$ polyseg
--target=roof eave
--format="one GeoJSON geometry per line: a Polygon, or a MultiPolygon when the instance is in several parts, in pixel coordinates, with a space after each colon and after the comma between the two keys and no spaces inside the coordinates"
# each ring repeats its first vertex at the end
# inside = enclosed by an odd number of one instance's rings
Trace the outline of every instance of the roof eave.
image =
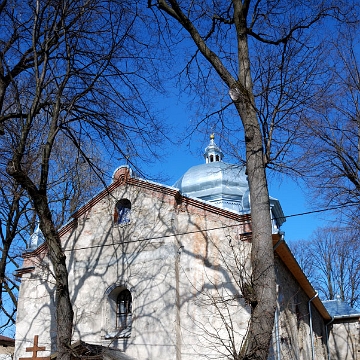
{"type": "Polygon", "coordinates": [[[283,262],[298,282],[300,286],[308,297],[312,299],[312,303],[318,311],[322,317],[326,320],[331,320],[332,318],[326,309],[319,297],[315,297],[317,293],[304,273],[292,253],[285,241],[282,241],[280,234],[273,234],[273,245],[276,246],[275,252],[283,262]]]}

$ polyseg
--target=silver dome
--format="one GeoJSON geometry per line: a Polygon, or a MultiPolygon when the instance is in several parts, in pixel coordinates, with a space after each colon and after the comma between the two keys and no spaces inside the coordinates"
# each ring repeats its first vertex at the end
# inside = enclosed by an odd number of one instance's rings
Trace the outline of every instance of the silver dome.
{"type": "MultiPolygon", "coordinates": [[[[205,151],[204,156],[206,163],[192,167],[172,186],[178,188],[181,193],[186,196],[203,200],[221,208],[231,210],[241,214],[246,214],[250,213],[251,204],[250,199],[250,194],[247,176],[245,172],[246,170],[244,165],[233,165],[222,161],[224,155],[221,150],[214,142],[214,135],[210,135],[210,142],[205,151]]],[[[280,204],[277,199],[270,197],[270,210],[272,215],[273,231],[275,232],[279,231],[281,225],[286,221],[280,204]]]]}
{"type": "Polygon", "coordinates": [[[210,137],[210,143],[205,149],[204,156],[206,163],[192,167],[173,185],[183,194],[187,196],[201,199],[222,208],[233,210],[241,214],[250,213],[249,188],[244,166],[228,164],[222,161],[224,155],[221,150],[214,141],[213,133],[210,137]]]}
{"type": "Polygon", "coordinates": [[[223,208],[230,209],[242,214],[250,212],[249,196],[247,176],[245,174],[245,167],[243,166],[229,164],[221,161],[217,161],[199,165],[190,168],[174,185],[183,194],[187,196],[201,199],[223,208]]]}

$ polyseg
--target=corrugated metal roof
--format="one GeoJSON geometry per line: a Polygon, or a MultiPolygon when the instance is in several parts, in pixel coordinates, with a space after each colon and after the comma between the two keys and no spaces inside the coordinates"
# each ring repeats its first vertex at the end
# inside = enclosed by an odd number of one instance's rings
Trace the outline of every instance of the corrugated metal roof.
{"type": "Polygon", "coordinates": [[[338,298],[339,299],[323,301],[323,303],[330,315],[336,319],[345,318],[360,318],[360,311],[351,307],[348,303],[345,302],[338,298]]]}

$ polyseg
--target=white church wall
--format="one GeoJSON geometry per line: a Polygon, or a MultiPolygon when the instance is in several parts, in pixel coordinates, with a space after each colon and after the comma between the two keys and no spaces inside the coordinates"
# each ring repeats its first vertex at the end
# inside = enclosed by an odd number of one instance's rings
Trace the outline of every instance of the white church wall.
{"type": "MultiPolygon", "coordinates": [[[[69,282],[74,310],[74,341],[81,340],[89,343],[118,348],[134,359],[178,360],[203,359],[226,359],[234,349],[239,349],[244,338],[251,310],[242,296],[242,289],[249,280],[251,273],[250,259],[251,244],[247,235],[251,230],[248,224],[242,224],[236,216],[225,217],[226,211],[208,211],[206,206],[200,207],[190,201],[177,199],[172,195],[135,182],[128,185],[121,185],[79,217],[76,228],[71,228],[62,238],[69,269],[69,282]],[[120,330],[116,329],[115,298],[122,289],[130,290],[132,297],[131,326],[120,330]],[[130,223],[114,224],[114,209],[119,199],[128,199],[131,203],[130,223]]],[[[39,335],[40,346],[55,350],[54,337],[55,333],[54,304],[53,300],[54,280],[36,263],[35,271],[23,275],[20,293],[17,330],[17,355],[24,356],[25,346],[32,346],[33,335],[39,335]]],[[[287,308],[280,317],[281,322],[285,322],[287,310],[291,319],[289,323],[292,329],[295,325],[294,311],[287,308]]],[[[288,285],[295,279],[283,276],[284,287],[288,286],[289,298],[292,291],[302,292],[288,285]]],[[[304,345],[292,345],[296,354],[300,354],[299,346],[306,347],[305,355],[309,355],[308,340],[304,338],[304,345]]],[[[280,273],[287,271],[285,267],[280,267],[280,273]]],[[[298,359],[306,359],[304,355],[298,359]]]]}
{"type": "MultiPolygon", "coordinates": [[[[220,340],[229,335],[221,316],[228,321],[235,320],[232,330],[238,343],[245,331],[248,314],[234,279],[228,273],[234,264],[230,261],[234,246],[239,243],[238,226],[226,233],[222,227],[229,224],[234,225],[236,221],[209,214],[204,211],[192,214],[185,208],[178,208],[173,197],[129,186],[120,187],[108,197],[98,203],[78,220],[78,225],[62,238],[67,258],[75,325],[73,341],[77,340],[119,348],[136,359],[174,359],[181,354],[183,360],[206,354],[217,358],[228,350],[219,348],[220,340]],[[133,306],[131,336],[117,339],[113,325],[114,309],[108,295],[117,285],[129,289],[133,297],[133,306]],[[119,198],[128,198],[132,204],[130,224],[113,225],[114,205],[119,198]],[[227,303],[220,301],[219,296],[228,296],[227,303]]],[[[54,306],[50,298],[47,280],[28,281],[27,277],[37,278],[41,272],[37,266],[35,271],[22,277],[23,294],[34,294],[30,302],[25,295],[21,298],[24,306],[19,308],[18,337],[19,354],[24,354],[24,344],[19,339],[26,339],[26,346],[31,346],[33,334],[41,334],[39,340],[48,349],[56,347],[54,343],[50,347],[51,337],[49,333],[55,323],[49,320],[54,312],[54,306]],[[38,307],[25,322],[20,318],[26,314],[25,305],[38,307]]],[[[241,242],[241,251],[248,251],[250,244],[241,242]]]]}
{"type": "Polygon", "coordinates": [[[172,239],[163,237],[169,230],[171,217],[167,216],[171,210],[159,200],[145,196],[136,189],[132,190],[120,189],[113,193],[108,202],[104,201],[92,209],[82,227],[78,227],[69,244],[75,243],[83,250],[73,251],[73,270],[70,275],[74,277],[73,283],[76,296],[75,302],[78,313],[76,324],[75,337],[87,342],[117,347],[136,358],[149,358],[149,347],[151,347],[151,356],[158,357],[165,353],[169,355],[174,347],[172,339],[175,319],[174,302],[175,297],[174,274],[175,249],[172,239]],[[133,299],[133,306],[131,335],[127,337],[117,337],[114,321],[114,303],[108,296],[117,286],[130,289],[133,299]],[[128,198],[132,203],[130,223],[122,225],[113,225],[114,205],[119,198],[128,198]],[[160,214],[157,219],[154,214],[160,214]]]}
{"type": "Polygon", "coordinates": [[[49,356],[54,348],[54,341],[56,333],[54,303],[54,287],[55,281],[49,269],[47,261],[40,258],[35,257],[34,262],[30,265],[34,265],[36,269],[34,272],[23,274],[19,291],[16,326],[15,347],[14,358],[27,357],[30,355],[25,351],[27,347],[33,347],[34,335],[39,335],[39,343],[41,340],[41,346],[45,346],[46,350],[41,352],[38,356],[49,356]]]}
{"type": "MultiPolygon", "coordinates": [[[[280,310],[278,324],[279,328],[278,337],[273,339],[274,353],[277,354],[277,344],[280,351],[280,358],[283,360],[290,360],[294,359],[305,360],[312,359],[313,353],[316,360],[327,359],[326,344],[326,333],[323,319],[312,305],[313,345],[311,341],[309,304],[309,299],[301,288],[299,284],[287,269],[281,260],[275,256],[276,275],[278,287],[278,309],[280,310]]],[[[275,356],[274,359],[279,359],[275,356]]]]}

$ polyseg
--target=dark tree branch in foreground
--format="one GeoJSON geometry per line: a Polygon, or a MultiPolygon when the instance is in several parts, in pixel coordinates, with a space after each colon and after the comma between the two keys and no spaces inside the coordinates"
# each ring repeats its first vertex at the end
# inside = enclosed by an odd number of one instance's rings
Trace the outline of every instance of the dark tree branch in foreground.
{"type": "Polygon", "coordinates": [[[74,318],[70,299],[66,261],[57,230],[70,211],[75,209],[81,200],[93,195],[85,191],[92,191],[101,185],[100,179],[113,159],[124,159],[128,150],[145,159],[155,158],[164,133],[162,125],[150,114],[144,89],[151,85],[156,92],[158,82],[152,69],[149,36],[139,31],[144,28],[144,21],[134,3],[87,0],[81,3],[65,0],[60,2],[46,1],[37,1],[33,4],[19,2],[16,6],[19,11],[13,13],[11,2],[3,2],[0,7],[3,22],[0,28],[2,35],[0,53],[0,124],[2,128],[1,145],[8,144],[7,151],[2,153],[1,167],[26,193],[40,222],[40,228],[45,238],[56,282],[56,297],[57,345],[58,359],[70,359],[70,349],[74,318]],[[141,53],[149,56],[147,67],[143,67],[143,59],[137,56],[141,53]]]}

